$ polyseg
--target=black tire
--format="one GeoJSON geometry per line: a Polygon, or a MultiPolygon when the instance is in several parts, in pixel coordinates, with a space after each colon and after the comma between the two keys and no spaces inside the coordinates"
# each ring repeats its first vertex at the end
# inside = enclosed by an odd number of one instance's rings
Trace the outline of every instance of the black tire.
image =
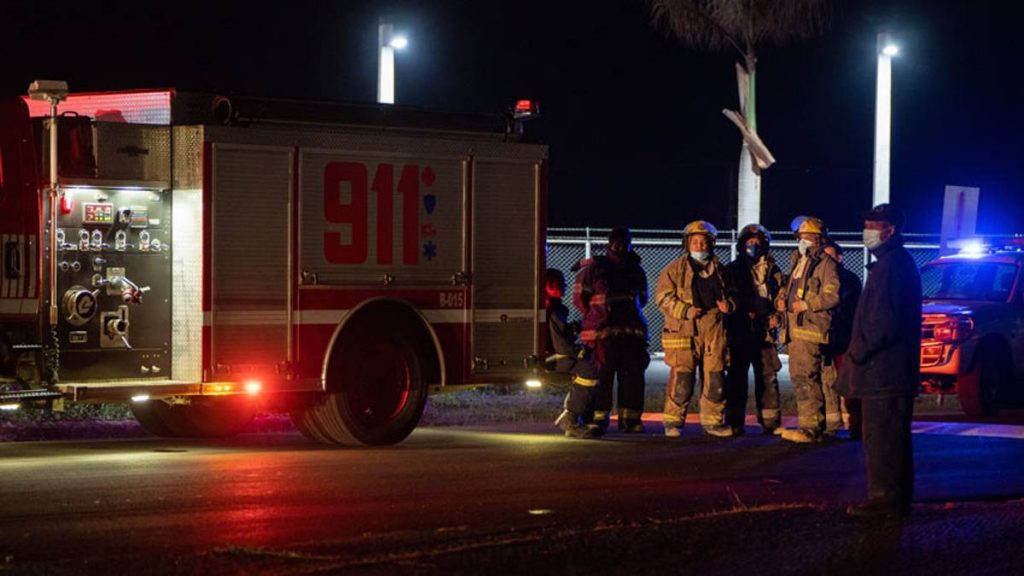
{"type": "Polygon", "coordinates": [[[131,408],[137,420],[147,431],[155,435],[165,437],[219,438],[236,435],[251,422],[258,410],[258,404],[249,396],[224,396],[222,397],[195,397],[190,404],[170,404],[157,400],[145,402],[133,402],[131,408]]]}
{"type": "Polygon", "coordinates": [[[422,375],[420,361],[413,346],[394,325],[351,330],[340,340],[337,354],[328,369],[328,392],[314,402],[292,410],[292,420],[306,437],[319,442],[353,446],[391,445],[404,440],[413,430],[421,417],[427,395],[427,387],[422,375]]]}
{"type": "Polygon", "coordinates": [[[960,405],[965,414],[972,417],[988,417],[997,416],[1000,412],[999,390],[1012,376],[1010,366],[1006,354],[994,347],[988,346],[980,350],[973,370],[969,373],[961,376],[958,380],[958,390],[960,405]]]}
{"type": "Polygon", "coordinates": [[[151,434],[162,437],[180,437],[179,433],[172,425],[173,418],[170,413],[170,405],[158,400],[142,402],[131,402],[130,408],[135,418],[144,429],[151,434]]]}

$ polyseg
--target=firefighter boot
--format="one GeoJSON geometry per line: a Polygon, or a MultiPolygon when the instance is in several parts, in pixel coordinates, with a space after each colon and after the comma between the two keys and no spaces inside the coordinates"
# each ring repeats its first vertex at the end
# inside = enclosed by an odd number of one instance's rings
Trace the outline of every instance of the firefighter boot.
{"type": "Polygon", "coordinates": [[[579,416],[567,410],[563,411],[554,422],[555,426],[561,429],[567,437],[578,438],[594,438],[595,434],[591,427],[579,424],[579,416]]]}
{"type": "Polygon", "coordinates": [[[816,434],[813,430],[800,429],[796,429],[794,430],[784,430],[781,435],[783,439],[796,443],[814,443],[822,441],[822,434],[816,434]]]}

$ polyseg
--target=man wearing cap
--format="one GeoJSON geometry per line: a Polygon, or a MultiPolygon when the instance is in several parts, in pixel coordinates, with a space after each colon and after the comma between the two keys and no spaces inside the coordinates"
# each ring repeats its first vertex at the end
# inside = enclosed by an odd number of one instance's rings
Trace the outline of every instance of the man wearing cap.
{"type": "Polygon", "coordinates": [[[771,434],[781,425],[780,400],[777,373],[782,367],[776,347],[776,337],[780,321],[773,303],[783,283],[783,276],[769,250],[771,236],[767,229],[758,224],[750,224],[741,229],[737,244],[737,256],[726,268],[737,289],[737,310],[728,316],[726,330],[729,349],[727,420],[735,433],[742,434],[745,429],[745,416],[748,394],[747,370],[753,365],[755,388],[755,401],[758,421],[765,433],[771,434]]]}
{"type": "Polygon", "coordinates": [[[701,425],[707,434],[722,437],[733,436],[733,430],[725,420],[726,397],[725,366],[726,343],[725,330],[725,316],[736,308],[731,282],[714,253],[715,227],[706,221],[699,220],[689,223],[684,230],[684,253],[661,270],[656,289],[656,301],[664,316],[662,341],[666,363],[671,369],[667,385],[663,418],[666,437],[680,437],[694,389],[698,367],[703,366],[700,406],[701,425]]]}
{"type": "Polygon", "coordinates": [[[798,216],[791,225],[798,239],[798,251],[793,257],[789,278],[776,300],[776,309],[786,315],[784,340],[787,344],[790,375],[795,389],[798,417],[798,429],[780,431],[785,440],[800,443],[820,442],[824,437],[825,409],[822,376],[825,346],[829,341],[833,315],[840,302],[840,279],[835,261],[823,253],[826,228],[820,219],[808,216],[798,216]]]}
{"type": "Polygon", "coordinates": [[[618,426],[621,431],[629,433],[643,432],[642,415],[644,406],[645,370],[651,360],[647,348],[647,325],[642,310],[648,300],[648,288],[646,274],[640,263],[640,256],[631,250],[631,231],[624,227],[616,227],[610,231],[606,255],[593,257],[577,275],[574,285],[574,302],[583,316],[580,339],[594,350],[599,371],[594,400],[593,423],[603,430],[607,428],[613,401],[613,382],[618,378],[618,426]]]}
{"type": "Polygon", "coordinates": [[[864,214],[864,244],[878,260],[869,267],[869,273],[855,313],[851,340],[836,386],[842,395],[860,400],[863,420],[863,438],[868,480],[868,503],[848,508],[848,513],[857,517],[896,518],[909,515],[914,479],[911,428],[913,400],[918,391],[921,318],[921,283],[916,263],[905,248],[901,232],[906,219],[900,210],[888,204],[881,204],[864,214]]]}

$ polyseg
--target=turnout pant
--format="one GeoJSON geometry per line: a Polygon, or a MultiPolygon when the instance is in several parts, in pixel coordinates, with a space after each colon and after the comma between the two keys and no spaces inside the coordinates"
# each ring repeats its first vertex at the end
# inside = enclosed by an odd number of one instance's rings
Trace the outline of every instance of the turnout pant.
{"type": "Polygon", "coordinates": [[[780,398],[777,374],[782,366],[774,343],[765,340],[748,337],[737,342],[731,347],[728,374],[728,386],[726,411],[728,424],[734,428],[740,428],[744,426],[748,394],[748,370],[753,365],[755,389],[755,399],[757,419],[760,425],[766,429],[773,430],[781,425],[780,398]]]}
{"type": "Polygon", "coordinates": [[[666,390],[663,418],[666,427],[683,427],[695,385],[698,369],[702,367],[702,391],[700,399],[701,426],[716,426],[725,424],[726,386],[724,369],[725,365],[726,341],[722,315],[715,309],[697,319],[696,335],[674,353],[673,358],[674,362],[669,364],[671,370],[666,390]]]}
{"type": "Polygon", "coordinates": [[[822,377],[822,385],[825,409],[825,433],[834,433],[845,427],[854,438],[860,437],[861,433],[859,404],[857,400],[841,397],[835,387],[841,362],[843,356],[826,357],[823,362],[822,377]]]}
{"type": "Polygon", "coordinates": [[[795,392],[798,416],[798,427],[816,436],[820,436],[824,430],[825,400],[822,382],[823,358],[822,345],[802,340],[793,340],[788,344],[789,358],[789,369],[795,392]]]}
{"type": "Polygon", "coordinates": [[[913,407],[913,397],[894,397],[890,398],[861,398],[863,421],[863,440],[866,462],[869,500],[905,510],[909,509],[913,494],[914,471],[911,432],[911,422],[913,407]]]}
{"type": "Polygon", "coordinates": [[[598,369],[592,358],[586,357],[571,358],[571,365],[564,370],[570,373],[572,377],[568,392],[564,401],[563,408],[576,416],[578,423],[590,421],[593,417],[595,392],[598,382],[598,369]]]}
{"type": "Polygon", "coordinates": [[[595,393],[593,422],[606,426],[613,403],[613,388],[616,377],[618,381],[617,405],[620,423],[629,422],[640,422],[644,407],[645,381],[645,372],[649,359],[646,340],[635,335],[624,334],[611,336],[600,341],[599,345],[604,347],[599,369],[597,387],[595,393]]]}

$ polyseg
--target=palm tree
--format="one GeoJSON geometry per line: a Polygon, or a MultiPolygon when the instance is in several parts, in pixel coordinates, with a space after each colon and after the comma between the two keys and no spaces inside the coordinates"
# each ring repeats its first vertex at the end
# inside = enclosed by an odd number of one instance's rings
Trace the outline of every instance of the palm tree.
{"type": "Polygon", "coordinates": [[[760,221],[760,171],[774,163],[774,158],[757,135],[755,97],[756,48],[766,44],[782,44],[819,35],[826,29],[831,13],[831,2],[827,0],[647,0],[652,21],[657,26],[667,26],[680,41],[699,49],[736,51],[739,60],[736,67],[740,99],[740,113],[729,110],[722,111],[740,130],[743,136],[738,181],[737,226],[760,221]]]}

